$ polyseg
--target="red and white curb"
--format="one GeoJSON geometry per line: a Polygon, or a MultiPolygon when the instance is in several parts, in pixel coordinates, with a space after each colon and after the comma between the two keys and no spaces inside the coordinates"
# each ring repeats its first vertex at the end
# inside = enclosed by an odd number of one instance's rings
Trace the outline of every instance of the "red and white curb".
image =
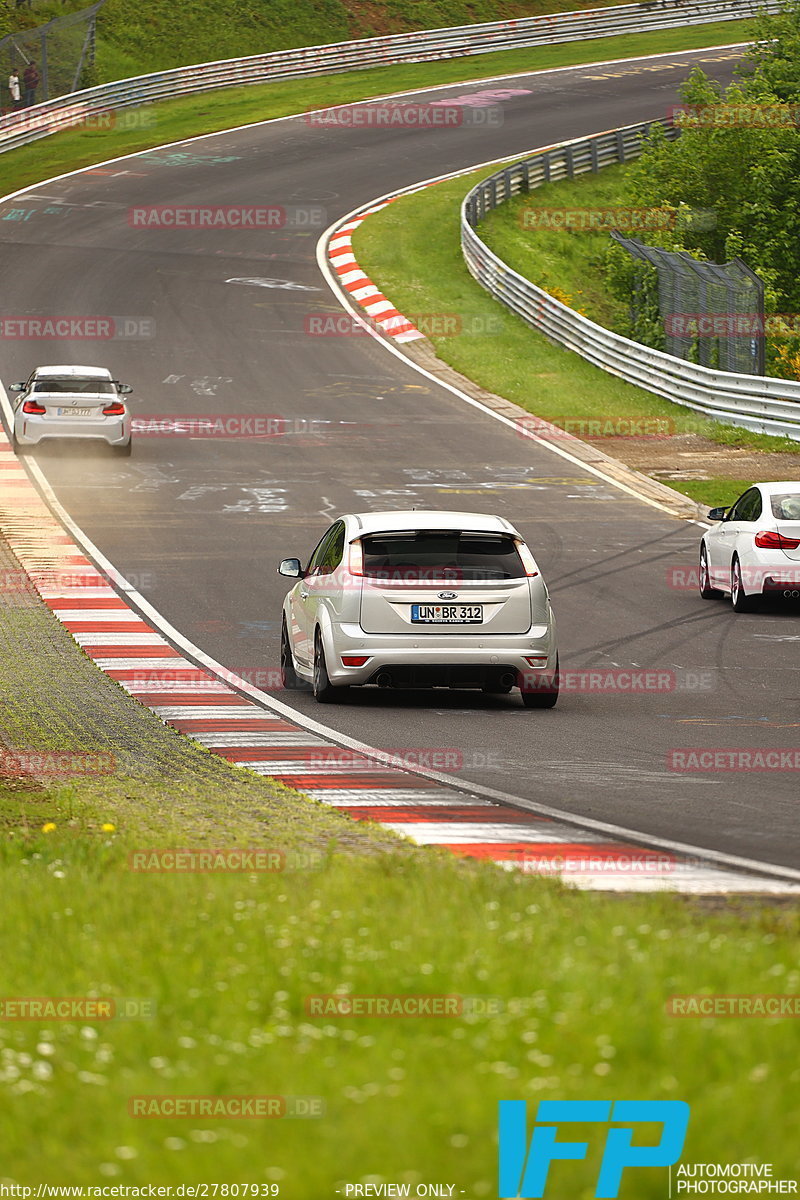
{"type": "Polygon", "coordinates": [[[407,317],[401,314],[358,265],[352,248],[352,234],[367,217],[388,206],[395,198],[376,204],[338,227],[335,234],[327,244],[328,260],[341,286],[364,311],[373,325],[399,343],[420,339],[424,336],[407,317]]]}
{"type": "Polygon", "coordinates": [[[455,853],[561,879],[577,887],[621,891],[673,890],[696,893],[799,892],[800,886],[782,879],[724,869],[659,849],[649,849],[490,800],[465,786],[446,785],[340,745],[286,718],[286,706],[253,700],[215,673],[181,652],[153,625],[144,620],[82,551],[39,494],[5,436],[0,434],[0,529],[39,595],[96,665],[166,723],[230,762],[278,780],[350,815],[354,819],[376,821],[421,845],[447,848],[455,853]]]}

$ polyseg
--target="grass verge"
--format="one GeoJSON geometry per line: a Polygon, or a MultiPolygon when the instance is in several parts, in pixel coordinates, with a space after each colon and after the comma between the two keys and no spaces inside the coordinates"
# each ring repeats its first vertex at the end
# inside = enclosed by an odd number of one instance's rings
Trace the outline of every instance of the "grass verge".
{"type": "MultiPolygon", "coordinates": [[[[582,436],[581,430],[613,427],[669,429],[672,436],[649,438],[653,464],[674,462],[675,445],[709,445],[719,458],[719,450],[751,450],[756,471],[766,471],[765,478],[792,478],[800,465],[800,445],[787,439],[764,436],[702,418],[592,366],[579,356],[553,344],[491,298],[470,276],[460,252],[459,209],[464,196],[474,183],[492,173],[491,166],[400,199],[363,223],[353,237],[359,265],[402,312],[409,316],[439,314],[461,319],[450,324],[460,332],[449,336],[436,333],[432,321],[430,339],[441,360],[489,392],[505,397],[528,411],[582,436]]],[[[534,193],[538,201],[564,205],[577,203],[569,187],[581,188],[581,180],[573,185],[549,185],[534,193]]],[[[609,452],[634,466],[641,466],[640,438],[628,437],[631,454],[626,453],[624,436],[609,441],[609,452]]],[[[710,502],[713,489],[700,477],[691,493],[679,482],[663,480],[701,502],[710,502]]],[[[566,284],[581,292],[580,264],[575,260],[565,272],[566,284]]],[[[515,225],[511,216],[505,222],[499,244],[515,225]]],[[[547,266],[554,280],[562,262],[547,266]]],[[[583,297],[574,295],[578,308],[583,297]]],[[[742,466],[737,452],[736,467],[742,466]]]]}
{"type": "Polygon", "coordinates": [[[277,82],[158,103],[140,111],[153,115],[155,122],[146,128],[71,131],[57,134],[2,155],[4,194],[60,173],[174,141],[235,126],[399,91],[611,59],[641,56],[747,41],[753,29],[752,21],[739,21],[521,50],[501,52],[432,63],[409,64],[310,79],[277,82]]]}
{"type": "MultiPolygon", "coordinates": [[[[800,1116],[790,1103],[798,1087],[797,1023],[786,1019],[673,1018],[665,1007],[672,994],[796,992],[798,905],[719,900],[711,907],[676,897],[591,895],[435,850],[414,850],[382,831],[354,822],[271,782],[236,769],[172,732],[99,673],[31,591],[0,595],[1,738],[8,749],[112,752],[116,773],[59,785],[0,779],[0,938],[4,947],[0,1031],[0,1086],[5,1096],[2,1181],[22,1184],[159,1186],[206,1182],[274,1186],[286,1200],[332,1195],[347,1182],[449,1182],[465,1196],[491,1197],[496,1184],[496,1102],[508,1098],[604,1099],[616,1096],[690,1100],[694,1109],[685,1154],[689,1160],[726,1161],[734,1148],[773,1163],[776,1176],[796,1172],[800,1116]],[[160,874],[129,870],[130,852],[150,848],[222,845],[283,847],[296,869],[275,873],[160,874]],[[135,1118],[132,1097],[238,1096],[304,1098],[297,1119],[241,1120],[204,1116],[135,1118]],[[384,1018],[317,1015],[308,998],[328,994],[454,997],[453,1015],[384,1018]],[[97,997],[114,1001],[114,1016],[18,1019],[7,999],[97,997]]],[[[599,1141],[586,1163],[569,1166],[556,1196],[589,1198],[598,1167],[599,1141]]],[[[621,1200],[655,1200],[665,1195],[665,1172],[652,1170],[625,1180],[621,1200]]]]}

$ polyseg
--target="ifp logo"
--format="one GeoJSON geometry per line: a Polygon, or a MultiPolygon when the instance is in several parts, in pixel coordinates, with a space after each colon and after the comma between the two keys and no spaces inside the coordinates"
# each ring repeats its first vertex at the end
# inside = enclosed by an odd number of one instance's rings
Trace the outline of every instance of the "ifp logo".
{"type": "Polygon", "coordinates": [[[604,1151],[594,1197],[609,1200],[618,1196],[624,1170],[629,1167],[665,1167],[674,1164],[681,1156],[689,1118],[689,1105],[682,1101],[598,1101],[543,1101],[539,1103],[530,1146],[527,1139],[527,1107],[525,1101],[499,1101],[499,1197],[516,1197],[535,1200],[544,1196],[551,1162],[585,1159],[589,1142],[555,1140],[559,1125],[566,1123],[598,1123],[616,1125],[606,1131],[604,1151]],[[662,1124],[661,1138],[656,1145],[633,1145],[634,1125],[645,1122],[662,1124]]]}

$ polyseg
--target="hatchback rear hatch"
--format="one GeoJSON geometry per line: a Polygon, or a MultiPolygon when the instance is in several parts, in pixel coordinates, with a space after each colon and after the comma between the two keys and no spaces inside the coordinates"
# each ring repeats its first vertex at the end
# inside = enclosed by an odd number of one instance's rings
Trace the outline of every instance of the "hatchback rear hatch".
{"type": "Polygon", "coordinates": [[[532,624],[529,579],[514,536],[499,532],[422,529],[369,534],[360,539],[363,576],[360,623],[366,633],[427,637],[434,635],[518,634],[526,632],[532,624]]]}

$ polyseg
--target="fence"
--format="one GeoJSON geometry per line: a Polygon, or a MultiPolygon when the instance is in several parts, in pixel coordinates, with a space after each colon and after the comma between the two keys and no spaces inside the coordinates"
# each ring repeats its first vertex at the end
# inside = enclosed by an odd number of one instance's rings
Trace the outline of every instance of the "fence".
{"type": "MultiPolygon", "coordinates": [[[[471,275],[494,297],[550,339],[622,379],[710,417],[754,431],[800,439],[800,382],[717,371],[684,361],[635,342],[598,325],[562,303],[509,267],[481,241],[474,228],[489,210],[513,196],[547,182],[568,178],[638,157],[648,132],[657,122],[647,122],[546,149],[523,162],[501,170],[479,183],[463,200],[461,215],[462,252],[471,275]]],[[[677,136],[678,130],[667,128],[668,136],[677,136]]]]}
{"type": "Polygon", "coordinates": [[[6,81],[13,69],[19,70],[21,85],[25,68],[32,62],[37,67],[40,78],[33,103],[73,92],[79,85],[84,68],[92,65],[94,58],[97,14],[107,0],[98,0],[91,7],[54,19],[42,26],[12,34],[0,40],[0,77],[2,81],[2,101],[4,109],[13,107],[6,81]]]}
{"type": "MultiPolygon", "coordinates": [[[[738,256],[724,264],[701,261],[684,251],[670,251],[626,238],[614,229],[610,236],[622,248],[642,263],[647,263],[657,271],[659,305],[663,334],[663,348],[671,355],[730,372],[763,376],[765,369],[765,340],[752,331],[764,328],[764,283],[738,256]],[[721,330],[718,334],[699,333],[701,323],[721,330]]],[[[634,296],[633,308],[646,308],[646,303],[634,296]]]]}
{"type": "Polygon", "coordinates": [[[269,53],[245,58],[201,64],[124,80],[77,92],[65,104],[55,101],[0,119],[0,151],[12,149],[79,122],[94,113],[223,88],[411,62],[431,61],[500,51],[736,19],[762,12],[776,13],[783,9],[785,0],[652,0],[643,3],[397,35],[269,53]]]}

